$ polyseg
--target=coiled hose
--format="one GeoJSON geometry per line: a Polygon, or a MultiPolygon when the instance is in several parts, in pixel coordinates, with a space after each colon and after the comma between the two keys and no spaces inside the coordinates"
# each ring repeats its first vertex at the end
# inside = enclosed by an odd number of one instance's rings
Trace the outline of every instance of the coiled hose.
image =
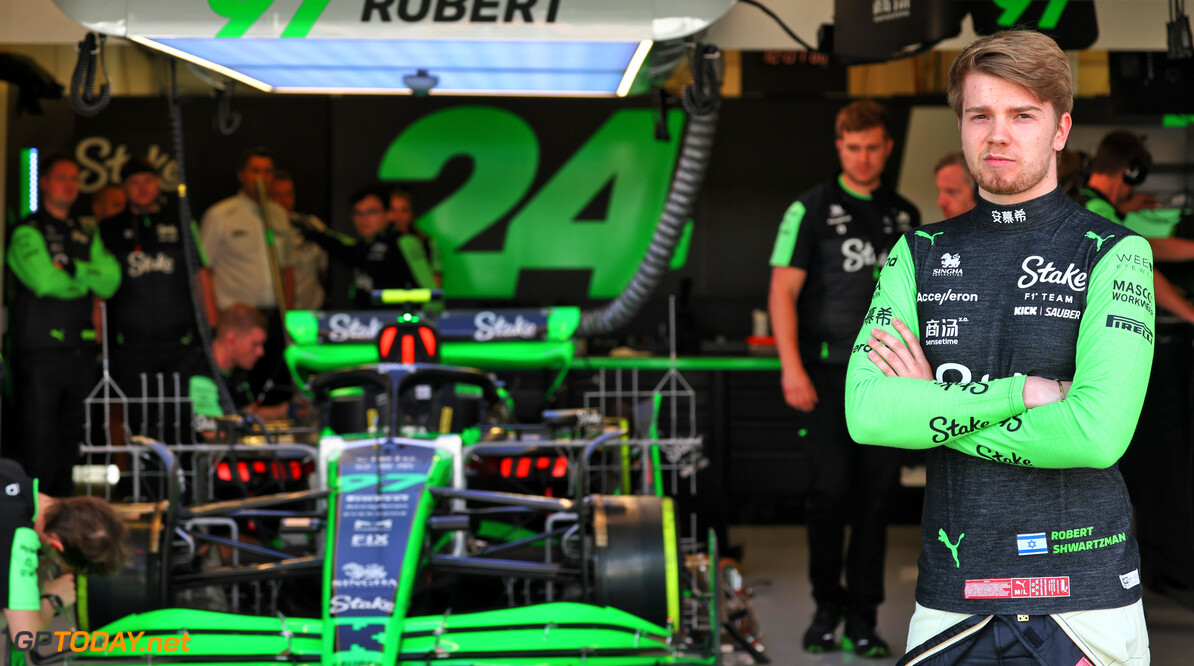
{"type": "Polygon", "coordinates": [[[184,247],[185,266],[191,291],[191,299],[201,345],[209,364],[213,382],[217,387],[219,402],[223,412],[230,415],[236,413],[236,408],[213,354],[212,345],[212,328],[204,306],[205,300],[201,287],[200,273],[201,267],[197,244],[192,232],[192,215],[187,194],[181,102],[178,95],[176,62],[172,60],[170,64],[171,76],[171,94],[169,100],[172,133],[178,170],[179,187],[178,192],[180,229],[184,247]]]}
{"type": "Polygon", "coordinates": [[[651,296],[667,272],[683,228],[691,213],[705,175],[713,143],[720,98],[720,84],[717,68],[720,51],[714,45],[698,45],[693,52],[691,63],[693,82],[683,90],[682,102],[690,117],[671,187],[657,228],[642,263],[621,295],[603,307],[583,312],[577,334],[583,337],[607,334],[623,326],[632,319],[651,296]]]}
{"type": "Polygon", "coordinates": [[[103,45],[107,37],[88,32],[83,41],[78,43],[78,59],[72,76],[70,88],[70,100],[76,112],[84,116],[94,116],[107,107],[111,98],[111,92],[105,65],[101,55],[103,45]],[[99,87],[98,98],[93,91],[95,83],[97,60],[104,75],[105,82],[99,87]]]}

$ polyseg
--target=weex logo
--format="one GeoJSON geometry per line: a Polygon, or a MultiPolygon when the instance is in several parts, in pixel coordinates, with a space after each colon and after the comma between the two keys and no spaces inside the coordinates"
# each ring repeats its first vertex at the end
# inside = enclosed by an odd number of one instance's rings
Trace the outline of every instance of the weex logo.
{"type": "Polygon", "coordinates": [[[92,651],[130,653],[166,653],[189,652],[189,633],[185,632],[180,636],[165,637],[159,636],[145,637],[145,632],[122,631],[111,634],[100,631],[91,632],[85,631],[40,631],[35,633],[22,630],[13,637],[13,644],[16,649],[23,652],[29,652],[43,645],[53,645],[58,652],[63,652],[68,648],[74,652],[92,651]]]}

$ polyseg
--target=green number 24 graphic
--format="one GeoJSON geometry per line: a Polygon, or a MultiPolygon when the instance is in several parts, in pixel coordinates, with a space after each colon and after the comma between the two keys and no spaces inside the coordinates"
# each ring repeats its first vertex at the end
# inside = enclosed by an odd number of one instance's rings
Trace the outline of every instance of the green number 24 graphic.
{"type": "Polygon", "coordinates": [[[451,195],[417,220],[418,226],[435,236],[443,254],[445,293],[453,298],[511,298],[515,293],[521,269],[591,269],[589,298],[612,298],[622,291],[645,254],[666,198],[684,119],[680,111],[669,113],[670,141],[655,141],[653,128],[657,115],[648,110],[618,110],[528,199],[539,165],[539,139],[526,120],[507,110],[484,106],[460,106],[429,114],[407,127],[389,146],[378,169],[378,178],[388,181],[433,181],[452,157],[469,156],[474,164],[471,178],[451,195]],[[500,251],[462,251],[468,242],[511,215],[500,251]],[[608,212],[605,220],[577,219],[588,203],[609,188],[608,212]]]}

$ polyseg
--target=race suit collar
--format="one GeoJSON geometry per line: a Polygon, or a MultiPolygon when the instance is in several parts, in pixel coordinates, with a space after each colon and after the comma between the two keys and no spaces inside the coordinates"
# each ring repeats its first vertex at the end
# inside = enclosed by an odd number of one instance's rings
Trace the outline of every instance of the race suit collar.
{"type": "Polygon", "coordinates": [[[1059,187],[1051,192],[1031,200],[1009,205],[1000,205],[986,200],[980,195],[977,199],[977,203],[972,213],[981,225],[996,229],[1012,229],[1027,228],[1062,221],[1071,211],[1072,203],[1059,187]]]}

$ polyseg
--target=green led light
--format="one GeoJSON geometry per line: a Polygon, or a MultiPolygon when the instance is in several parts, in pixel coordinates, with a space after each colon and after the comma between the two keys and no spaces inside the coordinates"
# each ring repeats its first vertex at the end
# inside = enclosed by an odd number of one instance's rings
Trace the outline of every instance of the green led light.
{"type": "Polygon", "coordinates": [[[20,215],[22,219],[32,213],[38,211],[38,181],[37,177],[38,167],[38,150],[34,148],[21,150],[20,171],[20,215]]]}

